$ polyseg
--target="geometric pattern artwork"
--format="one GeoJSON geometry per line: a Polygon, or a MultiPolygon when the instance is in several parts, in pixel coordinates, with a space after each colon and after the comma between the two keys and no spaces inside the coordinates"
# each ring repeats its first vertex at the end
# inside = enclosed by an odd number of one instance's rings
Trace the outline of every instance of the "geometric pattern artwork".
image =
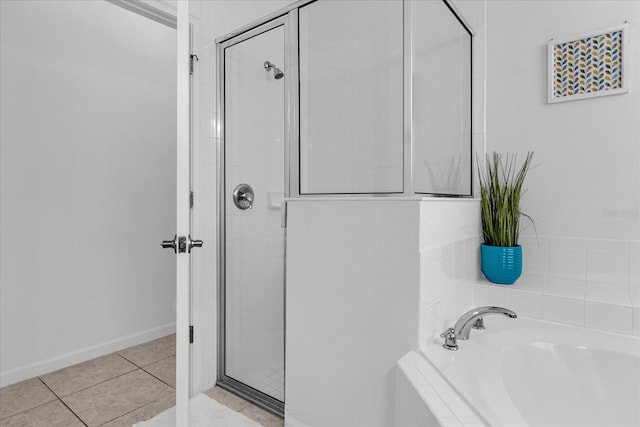
{"type": "Polygon", "coordinates": [[[560,42],[552,42],[549,47],[550,61],[550,101],[555,102],[566,100],[576,97],[581,98],[605,95],[626,92],[624,81],[624,68],[623,41],[625,35],[626,25],[607,32],[560,42]]]}
{"type": "Polygon", "coordinates": [[[622,88],[622,31],[614,31],[604,34],[555,45],[555,68],[554,96],[567,96],[622,88]]]}

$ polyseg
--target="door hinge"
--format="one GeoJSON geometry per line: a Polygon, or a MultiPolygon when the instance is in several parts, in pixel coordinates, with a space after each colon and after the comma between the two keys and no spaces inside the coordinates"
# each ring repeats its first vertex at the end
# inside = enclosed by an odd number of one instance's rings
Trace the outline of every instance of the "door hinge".
{"type": "Polygon", "coordinates": [[[199,59],[197,55],[193,54],[191,54],[189,58],[189,74],[192,75],[193,75],[194,71],[194,65],[195,61],[199,61],[199,59]]]}
{"type": "Polygon", "coordinates": [[[287,228],[287,202],[283,202],[281,206],[281,228],[287,228]]]}
{"type": "Polygon", "coordinates": [[[193,209],[194,205],[194,192],[192,191],[190,191],[189,198],[189,204],[191,209],[193,209]]]}
{"type": "Polygon", "coordinates": [[[194,329],[193,325],[190,325],[189,328],[189,342],[191,345],[194,341],[194,329]]]}

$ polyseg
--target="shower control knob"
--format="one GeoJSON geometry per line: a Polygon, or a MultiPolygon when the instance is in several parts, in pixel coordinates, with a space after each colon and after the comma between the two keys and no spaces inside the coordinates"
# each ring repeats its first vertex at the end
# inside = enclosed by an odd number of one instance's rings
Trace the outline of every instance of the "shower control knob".
{"type": "Polygon", "coordinates": [[[246,184],[240,184],[236,186],[233,192],[233,200],[235,205],[238,209],[243,210],[252,209],[254,200],[254,191],[250,185],[246,184]]]}

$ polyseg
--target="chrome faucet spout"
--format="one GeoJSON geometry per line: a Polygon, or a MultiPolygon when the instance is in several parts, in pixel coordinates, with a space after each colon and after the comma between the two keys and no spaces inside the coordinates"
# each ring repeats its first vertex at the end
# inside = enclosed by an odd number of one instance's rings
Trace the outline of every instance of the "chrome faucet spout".
{"type": "Polygon", "coordinates": [[[517,318],[516,313],[511,310],[505,308],[494,306],[486,306],[484,307],[476,308],[469,311],[462,315],[453,328],[456,339],[465,340],[469,339],[470,330],[477,321],[487,315],[492,314],[500,314],[512,318],[517,318]]]}

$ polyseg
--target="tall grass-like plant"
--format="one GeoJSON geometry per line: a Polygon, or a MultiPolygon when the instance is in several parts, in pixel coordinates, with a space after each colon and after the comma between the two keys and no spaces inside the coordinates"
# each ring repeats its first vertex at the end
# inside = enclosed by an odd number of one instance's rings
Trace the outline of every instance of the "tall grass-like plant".
{"type": "Polygon", "coordinates": [[[517,155],[513,154],[504,156],[500,153],[494,152],[492,156],[486,154],[486,163],[484,168],[478,163],[481,198],[481,211],[482,227],[485,245],[505,247],[513,247],[518,245],[520,221],[521,216],[529,217],[520,211],[520,202],[523,190],[523,183],[531,163],[533,152],[528,152],[525,161],[519,169],[516,167],[517,155]]]}

